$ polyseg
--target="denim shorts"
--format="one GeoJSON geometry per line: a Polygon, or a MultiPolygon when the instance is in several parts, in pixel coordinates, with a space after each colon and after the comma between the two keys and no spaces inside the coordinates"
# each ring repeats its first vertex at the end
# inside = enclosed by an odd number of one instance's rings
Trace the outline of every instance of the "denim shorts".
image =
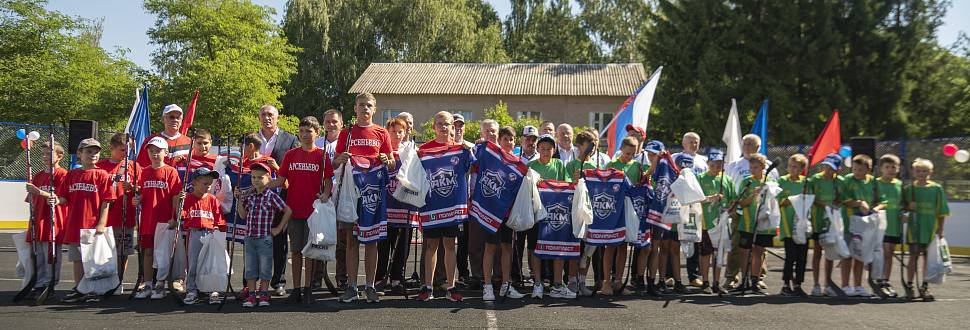
{"type": "Polygon", "coordinates": [[[272,280],[273,268],[273,239],[271,235],[261,237],[247,237],[244,239],[245,251],[245,268],[244,279],[272,280]]]}

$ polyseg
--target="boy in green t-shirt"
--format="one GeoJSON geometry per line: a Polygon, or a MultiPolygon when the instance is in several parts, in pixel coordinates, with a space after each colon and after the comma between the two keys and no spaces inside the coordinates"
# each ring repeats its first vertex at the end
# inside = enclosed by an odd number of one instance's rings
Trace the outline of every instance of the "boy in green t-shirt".
{"type": "Polygon", "coordinates": [[[577,135],[575,141],[580,154],[576,158],[567,163],[565,169],[565,181],[576,182],[580,177],[580,171],[587,169],[598,169],[599,167],[597,161],[591,157],[596,154],[597,143],[598,139],[595,135],[588,131],[584,131],[577,135]]]}
{"type": "Polygon", "coordinates": [[[898,157],[892,154],[885,154],[879,160],[878,165],[881,175],[877,182],[877,192],[879,196],[879,204],[873,209],[878,210],[884,210],[886,215],[886,228],[883,241],[883,267],[882,278],[875,280],[885,296],[897,296],[889,281],[891,274],[896,244],[901,244],[902,223],[901,219],[902,193],[902,183],[897,177],[899,173],[901,161],[898,157]]]}
{"type": "MultiPolygon", "coordinates": [[[[911,257],[907,265],[907,281],[905,285],[907,299],[914,299],[913,290],[913,279],[921,255],[926,257],[927,245],[936,237],[943,237],[944,221],[949,214],[946,194],[942,187],[935,182],[929,180],[933,170],[933,163],[927,159],[916,158],[912,165],[912,173],[915,181],[903,189],[903,199],[911,218],[907,220],[908,224],[907,242],[909,242],[911,257]]],[[[929,291],[928,284],[924,281],[919,289],[920,294],[924,301],[931,301],[935,298],[929,291]]],[[[926,267],[924,260],[923,268],[925,271],[926,267]]]]}
{"type": "MultiPolygon", "coordinates": [[[[847,244],[852,240],[852,234],[849,230],[850,226],[850,217],[870,214],[874,206],[878,205],[878,198],[876,194],[876,178],[869,174],[872,167],[872,159],[868,155],[860,154],[852,157],[852,173],[844,178],[845,195],[843,193],[843,220],[845,236],[847,244]]],[[[866,297],[870,295],[861,284],[864,267],[864,262],[851,257],[841,260],[842,288],[846,295],[852,297],[857,296],[866,297]],[[850,274],[852,280],[851,287],[849,282],[850,274]]]]}
{"type": "MultiPolygon", "coordinates": [[[[803,154],[795,154],[788,158],[787,166],[788,174],[779,179],[779,185],[782,190],[778,197],[781,208],[780,237],[784,244],[786,258],[784,262],[781,295],[786,296],[807,296],[801,287],[804,279],[808,248],[808,244],[797,244],[793,238],[796,222],[795,210],[788,199],[789,196],[795,196],[804,193],[806,179],[802,174],[809,162],[803,154]]],[[[799,216],[804,217],[804,214],[799,216]]]]}
{"type": "MultiPolygon", "coordinates": [[[[557,180],[561,181],[565,179],[565,168],[561,160],[553,157],[556,149],[556,140],[550,135],[544,135],[539,137],[536,144],[537,152],[537,158],[529,163],[528,167],[537,172],[542,180],[557,180]]],[[[549,295],[554,298],[575,298],[577,294],[565,288],[562,284],[562,277],[564,260],[557,259],[552,261],[554,282],[552,291],[549,295]]],[[[533,283],[542,283],[540,267],[542,261],[534,254],[537,241],[530,241],[528,249],[533,252],[529,254],[531,268],[531,272],[534,276],[533,283]]],[[[569,260],[569,279],[575,280],[577,276],[578,260],[569,260]]],[[[538,239],[538,230],[536,226],[528,231],[538,239]]],[[[534,289],[533,293],[534,297],[538,290],[541,298],[541,289],[534,289]]],[[[534,287],[542,288],[542,285],[534,285],[534,287]]]]}
{"type": "MultiPolygon", "coordinates": [[[[719,149],[711,149],[708,153],[708,170],[698,176],[698,180],[707,199],[703,203],[703,225],[699,264],[702,281],[701,292],[707,294],[723,292],[718,281],[721,268],[717,265],[715,252],[718,248],[713,245],[709,234],[709,230],[714,230],[718,218],[722,210],[726,209],[730,201],[735,199],[734,185],[731,179],[723,173],[724,157],[724,152],[719,149]],[[711,265],[713,265],[713,283],[709,282],[709,274],[711,265]]],[[[730,239],[728,236],[721,239],[730,239]]]]}
{"type": "MultiPolygon", "coordinates": [[[[819,241],[820,235],[828,231],[829,221],[826,211],[826,207],[838,207],[841,203],[839,196],[842,189],[842,179],[837,174],[842,162],[842,157],[835,152],[826,156],[821,163],[822,172],[811,176],[807,181],[807,191],[815,196],[810,216],[812,231],[812,240],[816,241],[813,247],[813,280],[814,284],[811,294],[813,296],[822,296],[823,292],[819,283],[821,279],[820,273],[823,250],[819,241]]],[[[830,281],[834,262],[825,259],[825,278],[830,281]]],[[[831,296],[836,296],[836,290],[827,286],[825,294],[831,296]]]]}
{"type": "Polygon", "coordinates": [[[761,290],[756,284],[760,279],[760,274],[754,274],[747,270],[758,270],[762,268],[764,249],[773,245],[774,230],[767,230],[757,231],[759,205],[763,203],[761,198],[766,179],[764,171],[766,167],[767,160],[765,156],[760,154],[754,154],[749,159],[749,168],[751,176],[742,180],[741,187],[750,187],[748,191],[741,195],[739,205],[741,209],[741,217],[737,227],[737,232],[739,236],[739,247],[743,273],[749,276],[748,290],[755,294],[762,294],[761,290]]]}

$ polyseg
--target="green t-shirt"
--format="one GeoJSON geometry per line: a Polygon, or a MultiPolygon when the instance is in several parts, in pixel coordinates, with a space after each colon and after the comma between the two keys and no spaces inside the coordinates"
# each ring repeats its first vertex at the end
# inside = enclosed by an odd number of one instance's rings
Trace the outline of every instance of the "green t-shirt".
{"type": "MultiPolygon", "coordinates": [[[[854,201],[852,200],[865,201],[872,207],[876,206],[877,199],[875,197],[876,182],[874,177],[867,174],[864,179],[857,179],[851,174],[843,177],[844,194],[841,195],[843,202],[854,201]]],[[[843,207],[844,214],[845,219],[852,215],[861,215],[858,208],[854,207],[843,207]]]]}
{"type": "Polygon", "coordinates": [[[631,184],[638,184],[640,181],[642,173],[646,171],[646,169],[639,161],[632,159],[628,162],[624,163],[618,158],[609,162],[606,167],[620,170],[624,173],[631,184]]]}
{"type": "Polygon", "coordinates": [[[705,195],[710,196],[720,193],[724,195],[719,203],[707,203],[703,204],[704,220],[704,230],[712,230],[719,215],[719,211],[725,208],[736,198],[735,194],[733,181],[729,177],[722,174],[715,176],[706,172],[698,175],[698,180],[705,195]]]}
{"type": "MultiPolygon", "coordinates": [[[[750,233],[754,233],[757,227],[756,216],[760,202],[758,196],[746,207],[740,207],[742,211],[741,217],[737,229],[742,232],[750,233]]],[[[765,180],[757,180],[752,177],[746,177],[742,182],[741,186],[750,188],[738,198],[745,199],[752,195],[755,189],[765,184],[765,180]]],[[[766,235],[775,236],[776,231],[772,229],[759,231],[757,232],[759,236],[766,235]]],[[[762,206],[763,208],[767,206],[762,206]]]]}
{"type": "Polygon", "coordinates": [[[937,219],[941,217],[945,217],[949,215],[949,211],[946,194],[942,186],[930,180],[925,186],[918,186],[908,185],[903,190],[903,200],[905,204],[915,200],[916,207],[908,226],[909,233],[908,234],[909,241],[921,244],[928,244],[932,239],[937,229],[937,219]]]}
{"type": "Polygon", "coordinates": [[[884,235],[891,237],[900,237],[902,227],[900,218],[902,205],[902,182],[898,179],[894,178],[889,183],[881,179],[876,180],[878,185],[877,192],[879,195],[879,203],[885,207],[887,226],[884,235]]]}
{"type": "MultiPolygon", "coordinates": [[[[782,191],[778,196],[779,204],[791,196],[795,196],[803,193],[806,180],[806,178],[800,175],[796,175],[797,178],[793,178],[791,173],[780,178],[778,183],[782,191]]],[[[795,209],[790,205],[782,207],[781,211],[780,232],[781,239],[790,238],[794,235],[792,234],[795,224],[795,209]]]]}
{"type": "Polygon", "coordinates": [[[809,178],[806,183],[808,192],[815,195],[815,205],[813,205],[811,215],[812,233],[825,233],[828,229],[829,223],[827,215],[825,213],[825,208],[816,204],[821,204],[831,206],[837,195],[841,194],[842,190],[842,179],[837,174],[830,179],[824,178],[823,173],[817,173],[809,178]]]}
{"type": "Polygon", "coordinates": [[[566,165],[565,170],[565,180],[570,182],[578,180],[580,178],[574,178],[573,175],[576,170],[579,169],[583,170],[588,169],[597,169],[597,164],[595,161],[589,160],[585,162],[581,162],[577,160],[572,160],[566,165]]]}
{"type": "Polygon", "coordinates": [[[548,164],[541,164],[538,159],[529,162],[528,167],[538,173],[543,180],[565,180],[565,167],[560,159],[552,158],[548,164]]]}

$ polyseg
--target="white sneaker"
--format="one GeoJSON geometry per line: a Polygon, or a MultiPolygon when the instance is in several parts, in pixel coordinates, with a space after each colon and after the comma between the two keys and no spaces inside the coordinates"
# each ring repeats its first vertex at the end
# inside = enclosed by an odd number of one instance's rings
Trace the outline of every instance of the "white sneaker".
{"type": "Polygon", "coordinates": [[[819,297],[822,296],[822,292],[821,288],[819,284],[815,284],[811,292],[811,296],[815,297],[819,297]]]}
{"type": "Polygon", "coordinates": [[[537,299],[541,299],[543,296],[544,292],[543,287],[541,283],[537,283],[539,284],[534,284],[532,294],[532,298],[537,299]]]}
{"type": "Polygon", "coordinates": [[[146,285],[140,290],[135,294],[134,299],[145,299],[151,296],[153,292],[151,285],[146,285]]]}
{"type": "Polygon", "coordinates": [[[863,286],[857,286],[856,288],[855,286],[854,293],[859,297],[870,297],[870,295],[867,291],[863,286]]]}
{"type": "Polygon", "coordinates": [[[585,296],[588,297],[593,295],[594,293],[589,287],[584,284],[580,284],[582,285],[579,285],[579,290],[578,294],[581,296],[585,296]]]}
{"type": "Polygon", "coordinates": [[[855,287],[849,286],[844,286],[846,287],[842,287],[842,289],[846,296],[851,297],[855,297],[857,296],[857,292],[855,291],[855,287]]]}
{"type": "Polygon", "coordinates": [[[209,302],[207,302],[211,305],[215,305],[220,304],[220,296],[218,292],[211,292],[209,296],[209,302]]]}
{"type": "Polygon", "coordinates": [[[286,288],[285,284],[279,284],[276,288],[274,292],[275,295],[278,296],[286,296],[286,288]]]}
{"type": "Polygon", "coordinates": [[[517,291],[514,287],[513,288],[509,282],[507,282],[503,284],[499,295],[502,296],[506,296],[509,298],[516,299],[520,299],[524,297],[524,294],[517,292],[517,291]]]}
{"type": "Polygon", "coordinates": [[[493,301],[495,300],[495,296],[493,288],[493,286],[489,284],[484,286],[483,291],[482,300],[485,301],[493,301]]]}
{"type": "Polygon", "coordinates": [[[560,286],[554,287],[552,289],[549,296],[552,298],[561,299],[575,299],[577,295],[565,286],[561,285],[560,286]]]}
{"type": "Polygon", "coordinates": [[[838,297],[838,293],[830,286],[827,286],[825,289],[825,296],[832,297],[838,297]]]}
{"type": "Polygon", "coordinates": [[[150,298],[152,300],[159,300],[164,298],[167,294],[167,290],[161,287],[157,288],[155,288],[152,292],[150,298]]]}
{"type": "Polygon", "coordinates": [[[113,295],[116,296],[120,296],[125,294],[125,292],[123,284],[121,284],[114,290],[113,295]]]}
{"type": "Polygon", "coordinates": [[[183,303],[187,305],[192,305],[198,302],[198,292],[196,291],[190,291],[192,292],[188,292],[183,300],[183,303]]]}

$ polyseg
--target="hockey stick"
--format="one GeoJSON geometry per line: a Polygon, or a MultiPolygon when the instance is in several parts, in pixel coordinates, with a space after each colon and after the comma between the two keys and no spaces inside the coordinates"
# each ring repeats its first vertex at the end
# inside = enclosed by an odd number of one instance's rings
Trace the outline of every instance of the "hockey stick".
{"type": "MultiPolygon", "coordinates": [[[[125,252],[128,246],[131,242],[132,237],[126,234],[127,224],[127,206],[129,202],[127,192],[124,191],[124,187],[122,187],[122,195],[121,200],[122,204],[121,227],[121,236],[122,236],[120,248],[116,253],[118,260],[127,259],[125,252]]],[[[125,156],[121,166],[120,178],[115,177],[115,185],[121,182],[128,183],[128,177],[129,155],[128,148],[130,144],[129,136],[126,132],[125,137],[125,156]]],[[[110,298],[118,288],[123,288],[123,281],[124,273],[123,269],[118,269],[119,284],[114,288],[102,294],[102,299],[106,300],[110,298]]],[[[137,282],[135,288],[137,290],[137,282]]],[[[136,290],[132,290],[134,293],[136,290]]]]}
{"type": "MultiPolygon", "coordinates": [[[[186,305],[173,285],[174,277],[174,270],[177,248],[182,230],[182,211],[184,207],[185,198],[179,198],[174,218],[175,226],[175,234],[173,238],[173,242],[172,253],[170,257],[167,278],[168,289],[169,293],[178,306],[186,305]]],[[[190,146],[187,157],[185,160],[186,168],[181,187],[180,194],[185,194],[190,177],[191,169],[191,161],[194,149],[190,146]]],[[[189,136],[190,140],[194,139],[193,134],[189,136]]],[[[188,261],[186,257],[186,265],[188,261]]]]}
{"type": "MultiPolygon", "coordinates": [[[[232,282],[231,278],[233,266],[235,242],[235,237],[237,220],[240,216],[236,210],[233,210],[232,222],[230,227],[231,233],[227,233],[228,240],[226,241],[229,259],[229,263],[227,275],[227,282],[226,289],[217,309],[220,310],[224,307],[225,303],[234,291],[231,284],[232,282]]],[[[236,174],[236,178],[237,186],[241,181],[241,176],[243,169],[243,160],[244,136],[241,136],[239,143],[240,156],[236,174]]],[[[235,203],[239,203],[238,199],[234,199],[235,203]]],[[[229,154],[227,151],[227,160],[229,154]]],[[[231,167],[231,161],[229,165],[231,167]]]]}
{"type": "MultiPolygon", "coordinates": [[[[57,258],[57,246],[55,238],[56,237],[55,222],[55,204],[48,203],[50,217],[49,226],[51,234],[51,238],[48,247],[48,263],[50,267],[51,278],[48,284],[35,301],[35,305],[42,305],[50,296],[54,291],[56,282],[55,280],[58,276],[56,273],[56,266],[59,264],[57,258]]],[[[51,174],[50,183],[48,186],[48,192],[52,197],[54,194],[54,175],[55,171],[53,158],[54,152],[54,138],[53,125],[51,125],[49,139],[49,170],[51,174]]]]}
{"type": "MultiPolygon", "coordinates": [[[[132,237],[137,251],[138,273],[139,274],[137,278],[133,289],[129,296],[129,300],[133,299],[137,293],[139,287],[144,281],[146,274],[143,273],[144,265],[144,252],[143,248],[136,238],[136,234],[138,238],[140,238],[141,218],[142,212],[141,203],[138,203],[135,207],[135,224],[132,237]]],[[[137,196],[141,194],[137,186],[137,181],[139,176],[137,163],[133,171],[135,171],[134,176],[136,181],[134,194],[137,196]]]]}
{"type": "MultiPolygon", "coordinates": [[[[746,292],[750,285],[757,285],[757,283],[749,283],[751,282],[749,277],[752,270],[750,269],[752,264],[753,257],[753,244],[751,250],[750,248],[748,258],[742,266],[743,272],[742,283],[739,291],[739,295],[743,296],[746,292]]],[[[766,201],[768,191],[764,190],[759,198],[758,203],[754,217],[755,227],[752,234],[752,244],[757,243],[758,231],[757,226],[760,221],[760,212],[766,201]]],[[[764,173],[764,183],[767,183],[769,173],[775,169],[781,162],[780,158],[775,158],[772,162],[771,166],[768,167],[764,173]]],[[[759,276],[761,270],[758,268],[759,276]]],[[[763,250],[767,251],[769,250],[765,249],[763,250]]]]}
{"type": "MultiPolygon", "coordinates": [[[[36,244],[38,238],[36,234],[37,229],[35,223],[34,206],[32,200],[28,200],[29,210],[29,218],[28,231],[31,238],[30,244],[31,254],[29,259],[32,269],[32,273],[28,283],[13,297],[13,303],[17,303],[24,299],[32,291],[37,279],[38,268],[36,264],[36,244]]],[[[30,158],[30,149],[33,142],[29,138],[26,134],[24,140],[26,155],[26,180],[29,184],[33,179],[30,158]]],[[[53,186],[53,169],[50,174],[50,185],[53,186]]],[[[52,230],[51,235],[52,242],[54,237],[52,230]]],[[[53,276],[56,275],[52,273],[51,282],[53,282],[53,276]]],[[[55,216],[52,212],[51,217],[55,216]]],[[[23,265],[25,269],[27,265],[23,265]]]]}

